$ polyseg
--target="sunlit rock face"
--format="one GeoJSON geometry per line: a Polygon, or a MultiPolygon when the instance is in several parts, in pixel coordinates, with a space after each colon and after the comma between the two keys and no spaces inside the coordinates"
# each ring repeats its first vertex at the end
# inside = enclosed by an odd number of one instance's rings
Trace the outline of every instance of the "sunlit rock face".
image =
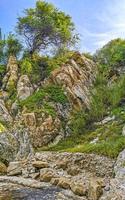
{"type": "Polygon", "coordinates": [[[20,100],[24,100],[25,99],[31,95],[32,95],[33,91],[33,88],[31,83],[27,75],[22,75],[19,79],[17,85],[17,96],[20,100]]]}
{"type": "Polygon", "coordinates": [[[69,100],[73,107],[78,108],[86,107],[89,108],[90,100],[90,87],[95,79],[97,70],[95,63],[92,60],[88,59],[84,56],[79,53],[75,53],[69,61],[69,62],[65,64],[60,68],[56,70],[53,71],[51,76],[51,80],[55,83],[63,86],[67,95],[68,95],[69,100]]]}
{"type": "Polygon", "coordinates": [[[10,56],[7,66],[7,72],[3,78],[3,82],[2,89],[0,95],[0,115],[1,121],[8,122],[11,124],[11,128],[20,126],[20,124],[29,129],[29,133],[31,140],[31,142],[35,148],[45,146],[49,144],[53,145],[56,144],[66,136],[70,135],[70,120],[71,112],[75,109],[88,108],[89,110],[91,96],[90,95],[90,89],[95,79],[97,70],[96,68],[96,64],[91,60],[82,55],[77,51],[69,60],[69,61],[61,66],[57,69],[51,72],[51,75],[46,80],[42,81],[41,86],[38,84],[35,89],[33,84],[27,74],[21,74],[20,68],[16,59],[14,56],[10,56]],[[36,108],[37,112],[31,109],[27,110],[26,106],[20,107],[19,102],[23,101],[34,94],[34,92],[38,91],[42,88],[44,91],[44,87],[53,85],[63,88],[64,95],[67,97],[67,101],[64,103],[48,100],[48,96],[40,97],[44,99],[44,104],[41,103],[42,109],[38,112],[39,108],[36,108]],[[47,101],[53,111],[51,113],[47,113],[44,105],[47,101]]]}
{"type": "Polygon", "coordinates": [[[25,159],[29,156],[32,156],[33,152],[33,150],[30,139],[29,134],[27,130],[28,129],[21,129],[17,128],[19,129],[14,129],[14,130],[10,132],[7,130],[4,132],[0,134],[0,160],[4,161],[5,162],[9,162],[13,160],[20,160],[25,159]]]}
{"type": "Polygon", "coordinates": [[[10,56],[8,61],[7,68],[7,72],[3,80],[3,83],[2,88],[5,90],[10,90],[15,87],[16,87],[18,79],[18,67],[17,60],[15,56],[10,56]]]}

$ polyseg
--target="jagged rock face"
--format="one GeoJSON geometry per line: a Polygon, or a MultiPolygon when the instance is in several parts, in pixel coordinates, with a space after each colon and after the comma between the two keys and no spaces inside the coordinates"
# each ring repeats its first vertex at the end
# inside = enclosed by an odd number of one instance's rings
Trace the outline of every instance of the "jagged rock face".
{"type": "Polygon", "coordinates": [[[26,159],[28,156],[33,154],[33,149],[30,140],[28,131],[25,129],[22,130],[20,129],[16,130],[14,130],[11,132],[7,131],[3,133],[0,134],[0,160],[2,160],[8,162],[9,162],[13,160],[19,160],[26,159]]]}
{"type": "Polygon", "coordinates": [[[0,121],[12,123],[13,120],[10,114],[5,105],[4,101],[1,99],[0,100],[0,121]]]}
{"type": "MultiPolygon", "coordinates": [[[[11,122],[12,126],[15,124],[20,125],[23,121],[24,127],[28,127],[31,138],[32,143],[34,147],[41,147],[50,144],[52,145],[58,143],[61,139],[70,134],[70,129],[68,124],[70,116],[70,112],[75,108],[81,108],[85,107],[89,108],[90,99],[90,95],[89,91],[92,84],[95,79],[96,73],[96,66],[94,62],[86,58],[79,53],[75,53],[68,63],[64,65],[58,69],[53,71],[51,75],[47,80],[42,82],[43,89],[47,84],[51,85],[51,83],[58,85],[63,87],[66,94],[70,102],[65,103],[64,105],[58,102],[49,102],[56,114],[55,118],[51,114],[47,114],[44,111],[44,104],[43,106],[43,110],[39,118],[39,114],[35,114],[34,110],[32,114],[24,108],[19,108],[18,104],[18,100],[24,100],[28,97],[33,94],[34,90],[29,78],[27,75],[20,75],[18,68],[17,62],[15,57],[10,56],[7,67],[7,73],[4,78],[3,83],[3,87],[2,96],[3,101],[1,105],[0,116],[4,117],[4,121],[11,122]],[[9,109],[9,113],[4,103],[9,100],[9,93],[14,90],[11,90],[10,89],[12,85],[15,92],[17,95],[15,101],[10,104],[9,109]],[[8,94],[4,92],[7,90],[8,94]],[[61,124],[63,120],[63,125],[61,124]],[[65,123],[65,128],[63,127],[65,123]]],[[[47,99],[45,96],[45,102],[47,99]]]]}
{"type": "Polygon", "coordinates": [[[12,87],[15,88],[16,88],[16,86],[18,78],[18,66],[17,61],[15,56],[10,56],[8,61],[7,68],[7,72],[3,80],[3,82],[2,89],[6,90],[10,90],[12,87]]]}
{"type": "MultiPolygon", "coordinates": [[[[34,113],[25,113],[27,114],[23,114],[23,117],[25,126],[29,128],[31,138],[33,146],[37,148],[43,146],[47,145],[48,144],[54,140],[58,135],[61,135],[61,129],[60,131],[61,126],[61,122],[60,122],[59,118],[55,118],[54,120],[50,114],[47,118],[47,116],[43,116],[43,118],[41,118],[37,119],[34,113]]],[[[62,138],[64,134],[62,132],[62,138]]]]}
{"type": "Polygon", "coordinates": [[[64,87],[67,94],[70,102],[73,106],[74,107],[80,107],[80,108],[85,106],[88,108],[89,108],[90,98],[89,89],[95,79],[96,75],[96,66],[94,62],[81,55],[79,53],[75,53],[72,58],[69,62],[58,69],[53,71],[51,76],[51,80],[55,83],[63,86],[64,87]]]}
{"type": "Polygon", "coordinates": [[[27,75],[22,75],[19,79],[17,85],[17,96],[20,100],[24,100],[25,99],[31,95],[32,95],[33,91],[33,88],[31,83],[27,75]]]}

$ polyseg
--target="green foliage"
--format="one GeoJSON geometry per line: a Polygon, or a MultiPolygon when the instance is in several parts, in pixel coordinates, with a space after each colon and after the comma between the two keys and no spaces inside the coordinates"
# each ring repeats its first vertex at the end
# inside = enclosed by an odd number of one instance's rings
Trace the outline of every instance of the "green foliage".
{"type": "Polygon", "coordinates": [[[110,91],[109,100],[112,106],[113,107],[118,106],[118,105],[122,99],[123,98],[125,97],[125,77],[124,75],[119,78],[117,80],[114,84],[111,85],[110,91]]]}
{"type": "Polygon", "coordinates": [[[0,87],[2,85],[2,81],[6,71],[6,66],[4,65],[0,65],[0,87]]]}
{"type": "Polygon", "coordinates": [[[65,53],[57,55],[53,57],[48,58],[46,64],[47,62],[47,75],[50,75],[51,72],[56,69],[62,66],[62,64],[66,63],[71,57],[73,54],[73,52],[71,51],[66,51],[65,53]]]}
{"type": "Polygon", "coordinates": [[[57,116],[56,115],[54,108],[51,103],[51,102],[56,103],[58,102],[59,103],[65,104],[67,101],[67,99],[65,95],[64,94],[63,89],[58,86],[54,85],[51,85],[44,88],[42,88],[38,91],[37,91],[32,95],[25,100],[24,100],[19,103],[21,107],[25,106],[28,110],[29,111],[34,111],[38,114],[44,112],[53,116],[57,116]]]}
{"type": "Polygon", "coordinates": [[[91,53],[87,52],[82,54],[87,58],[91,60],[93,60],[93,55],[92,57],[91,53]]]}
{"type": "Polygon", "coordinates": [[[22,49],[22,45],[21,44],[14,34],[9,34],[8,38],[6,40],[6,49],[5,49],[7,56],[12,55],[18,56],[20,52],[22,49]]]}
{"type": "Polygon", "coordinates": [[[65,95],[63,90],[60,86],[56,85],[49,85],[51,86],[47,86],[45,89],[45,91],[49,96],[49,100],[54,102],[64,104],[68,102],[66,95],[65,95]]]}
{"type": "Polygon", "coordinates": [[[76,37],[74,33],[74,25],[72,21],[70,16],[65,14],[65,13],[60,11],[51,4],[44,1],[37,1],[36,3],[36,7],[33,9],[26,9],[25,12],[25,16],[23,17],[19,17],[18,20],[17,30],[20,35],[24,37],[30,53],[33,54],[34,52],[38,52],[41,50],[50,49],[50,47],[55,47],[68,46],[75,41],[76,37]]]}
{"type": "Polygon", "coordinates": [[[22,61],[21,66],[21,74],[26,74],[30,75],[32,71],[32,64],[28,58],[26,58],[22,61]]]}
{"type": "Polygon", "coordinates": [[[76,135],[72,134],[70,137],[66,138],[62,141],[60,141],[57,145],[48,147],[44,147],[40,149],[39,150],[39,151],[43,150],[60,151],[76,152],[89,153],[96,153],[100,155],[104,155],[112,158],[116,158],[118,156],[119,152],[123,150],[125,145],[125,139],[121,134],[121,132],[123,125],[122,123],[121,125],[116,122],[114,123],[107,124],[96,129],[95,131],[87,132],[84,134],[80,135],[76,135]],[[98,137],[98,142],[95,144],[91,143],[93,140],[98,137]]]}
{"type": "Polygon", "coordinates": [[[5,46],[5,41],[4,40],[0,40],[0,63],[1,65],[5,63],[6,58],[4,50],[5,46]]]}
{"type": "Polygon", "coordinates": [[[5,131],[6,129],[2,123],[0,121],[0,133],[5,131]]]}
{"type": "Polygon", "coordinates": [[[46,57],[41,57],[37,54],[34,54],[32,58],[25,56],[20,63],[21,74],[27,74],[29,77],[32,83],[37,83],[41,81],[45,78],[47,73],[46,74],[48,64],[47,63],[48,58],[46,57]]]}
{"type": "Polygon", "coordinates": [[[114,69],[120,66],[124,66],[125,64],[125,40],[121,39],[117,38],[119,39],[116,39],[111,41],[107,44],[101,49],[98,51],[97,52],[95,56],[97,61],[101,64],[103,64],[106,68],[110,69],[112,68],[114,69]]]}
{"type": "Polygon", "coordinates": [[[71,122],[70,126],[73,133],[75,135],[83,134],[86,130],[86,120],[87,122],[86,117],[88,116],[85,116],[85,112],[83,111],[79,111],[81,112],[75,112],[73,113],[71,118],[71,122]]]}

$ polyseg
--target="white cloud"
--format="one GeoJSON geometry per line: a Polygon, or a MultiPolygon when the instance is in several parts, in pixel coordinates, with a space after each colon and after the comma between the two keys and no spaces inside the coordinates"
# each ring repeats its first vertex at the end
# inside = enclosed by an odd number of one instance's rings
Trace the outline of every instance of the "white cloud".
{"type": "Polygon", "coordinates": [[[100,48],[106,44],[108,42],[113,39],[118,38],[125,38],[125,0],[119,0],[121,1],[115,0],[111,0],[106,2],[108,3],[104,5],[103,9],[100,13],[96,13],[96,14],[95,18],[98,23],[97,22],[97,26],[99,26],[99,29],[100,31],[95,30],[95,32],[92,30],[85,29],[81,27],[79,27],[80,32],[82,33],[82,39],[84,44],[85,39],[89,38],[88,39],[88,43],[90,41],[93,47],[92,51],[94,51],[99,48],[100,48]]]}

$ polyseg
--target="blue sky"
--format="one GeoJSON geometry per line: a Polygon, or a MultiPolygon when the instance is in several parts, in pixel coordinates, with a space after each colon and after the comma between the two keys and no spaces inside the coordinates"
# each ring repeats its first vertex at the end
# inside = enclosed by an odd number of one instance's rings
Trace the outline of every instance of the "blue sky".
{"type": "MultiPolygon", "coordinates": [[[[71,15],[76,26],[76,28],[79,33],[81,38],[81,43],[80,41],[79,48],[83,51],[91,52],[93,53],[96,49],[100,48],[112,39],[120,37],[125,39],[125,0],[49,0],[47,1],[52,3],[57,7],[64,11],[68,14],[71,15]]],[[[0,0],[0,27],[2,28],[3,32],[7,34],[8,32],[13,31],[16,24],[17,19],[17,15],[18,16],[22,15],[22,12],[24,8],[34,7],[36,0],[0,0]]]]}

